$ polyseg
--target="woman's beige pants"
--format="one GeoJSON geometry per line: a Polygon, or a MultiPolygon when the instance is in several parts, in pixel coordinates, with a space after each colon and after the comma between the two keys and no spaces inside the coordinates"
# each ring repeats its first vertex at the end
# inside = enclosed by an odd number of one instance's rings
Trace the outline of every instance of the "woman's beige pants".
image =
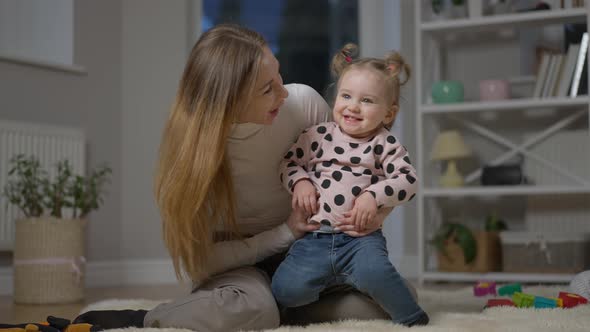
{"type": "MultiPolygon", "coordinates": [[[[374,302],[367,296],[349,288],[331,289],[323,294],[319,301],[302,307],[292,308],[280,314],[270,289],[270,281],[266,273],[255,267],[243,267],[215,276],[192,293],[169,303],[162,304],[147,313],[144,320],[144,327],[174,327],[191,329],[200,332],[220,331],[227,332],[242,330],[260,330],[277,328],[281,322],[285,324],[297,325],[345,319],[389,319],[388,315],[374,302]]],[[[415,297],[415,289],[408,284],[415,297]]]]}

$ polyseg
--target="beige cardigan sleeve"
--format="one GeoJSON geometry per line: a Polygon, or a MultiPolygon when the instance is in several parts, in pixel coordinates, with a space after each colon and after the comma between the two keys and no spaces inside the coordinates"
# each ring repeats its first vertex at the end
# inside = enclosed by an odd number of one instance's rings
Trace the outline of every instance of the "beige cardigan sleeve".
{"type": "Polygon", "coordinates": [[[260,233],[246,239],[240,240],[224,241],[215,243],[206,269],[208,277],[213,275],[243,266],[253,265],[261,261],[270,256],[283,252],[288,249],[295,239],[291,231],[285,223],[274,228],[260,233]]]}

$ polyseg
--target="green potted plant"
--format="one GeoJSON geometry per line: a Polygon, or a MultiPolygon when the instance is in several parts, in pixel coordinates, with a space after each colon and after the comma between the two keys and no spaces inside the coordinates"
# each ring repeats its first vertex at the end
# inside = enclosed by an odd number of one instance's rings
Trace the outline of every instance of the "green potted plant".
{"type": "Polygon", "coordinates": [[[460,256],[463,261],[458,263],[470,264],[475,260],[477,253],[477,246],[475,237],[469,228],[459,223],[444,223],[437,231],[431,242],[435,247],[439,255],[439,261],[441,257],[452,262],[457,258],[449,252],[451,250],[450,245],[458,246],[461,250],[462,254],[460,256]]]}
{"type": "Polygon", "coordinates": [[[83,299],[83,276],[85,268],[84,247],[84,233],[87,215],[100,207],[103,202],[106,183],[110,180],[111,168],[107,166],[99,166],[87,175],[74,174],[70,164],[66,159],[56,163],[56,175],[52,178],[48,176],[48,172],[42,168],[38,159],[33,156],[19,154],[12,158],[7,182],[2,193],[7,199],[7,203],[16,206],[23,217],[15,221],[14,266],[14,300],[18,303],[34,303],[38,304],[75,302],[83,299]]]}
{"type": "Polygon", "coordinates": [[[499,271],[501,268],[501,247],[498,232],[507,229],[506,223],[495,214],[491,214],[486,217],[485,222],[484,230],[473,231],[463,224],[455,222],[445,223],[441,225],[430,242],[435,248],[437,252],[438,263],[438,267],[441,271],[458,272],[480,272],[499,271]]]}

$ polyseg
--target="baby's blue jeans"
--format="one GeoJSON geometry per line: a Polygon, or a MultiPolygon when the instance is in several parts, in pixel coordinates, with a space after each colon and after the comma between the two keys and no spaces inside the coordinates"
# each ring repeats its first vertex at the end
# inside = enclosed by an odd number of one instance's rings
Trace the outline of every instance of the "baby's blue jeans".
{"type": "Polygon", "coordinates": [[[298,307],[314,302],[319,299],[320,292],[330,286],[345,284],[349,285],[370,296],[389,314],[393,322],[406,325],[412,323],[424,314],[405,285],[402,278],[388,258],[385,238],[380,230],[363,237],[352,237],[343,233],[309,233],[294,243],[290,249],[285,259],[279,266],[272,279],[271,289],[276,300],[282,307],[298,307]]]}

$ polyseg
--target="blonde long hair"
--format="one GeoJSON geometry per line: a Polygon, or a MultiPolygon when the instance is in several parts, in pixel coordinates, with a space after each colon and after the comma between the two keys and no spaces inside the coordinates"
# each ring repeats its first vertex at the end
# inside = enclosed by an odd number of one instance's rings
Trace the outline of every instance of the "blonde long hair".
{"type": "Polygon", "coordinates": [[[250,102],[266,42],[258,33],[236,25],[218,25],[202,35],[193,48],[185,67],[173,105],[163,133],[155,182],[155,194],[163,222],[163,236],[173,262],[177,278],[181,281],[186,274],[193,280],[199,280],[205,277],[204,270],[213,242],[212,232],[219,221],[225,223],[225,229],[237,232],[235,217],[235,200],[230,166],[226,152],[226,142],[232,126],[242,108],[250,102]]]}

